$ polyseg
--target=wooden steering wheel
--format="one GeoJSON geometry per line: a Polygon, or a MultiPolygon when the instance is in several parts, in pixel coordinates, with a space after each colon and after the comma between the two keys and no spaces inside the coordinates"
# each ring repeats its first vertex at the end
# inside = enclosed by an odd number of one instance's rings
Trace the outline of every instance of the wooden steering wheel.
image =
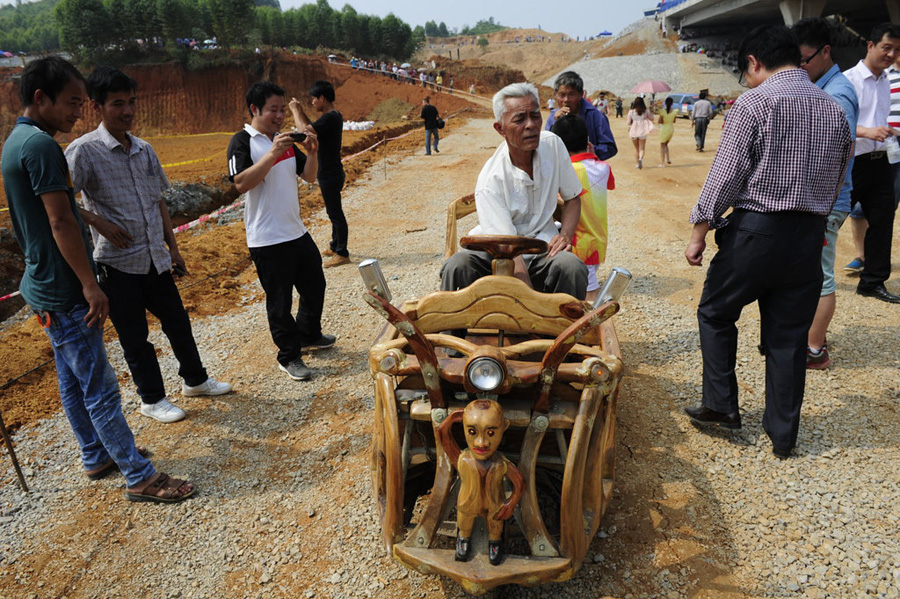
{"type": "Polygon", "coordinates": [[[462,237],[460,241],[460,246],[469,250],[487,252],[492,258],[492,269],[494,274],[512,276],[514,268],[512,261],[515,257],[526,254],[540,254],[548,251],[548,246],[545,241],[530,237],[506,235],[471,235],[462,237]]]}

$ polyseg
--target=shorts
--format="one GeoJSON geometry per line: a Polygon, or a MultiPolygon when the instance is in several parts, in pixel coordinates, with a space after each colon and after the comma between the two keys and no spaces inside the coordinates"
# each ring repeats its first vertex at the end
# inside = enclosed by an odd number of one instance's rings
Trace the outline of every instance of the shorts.
{"type": "Polygon", "coordinates": [[[824,276],[822,289],[820,296],[826,296],[835,293],[837,288],[834,272],[835,259],[838,231],[848,216],[848,212],[843,211],[833,210],[826,219],[826,223],[825,236],[826,244],[823,248],[821,262],[824,276]]]}
{"type": "Polygon", "coordinates": [[[601,265],[586,265],[588,275],[586,292],[595,291],[600,289],[597,276],[597,271],[601,265]]]}

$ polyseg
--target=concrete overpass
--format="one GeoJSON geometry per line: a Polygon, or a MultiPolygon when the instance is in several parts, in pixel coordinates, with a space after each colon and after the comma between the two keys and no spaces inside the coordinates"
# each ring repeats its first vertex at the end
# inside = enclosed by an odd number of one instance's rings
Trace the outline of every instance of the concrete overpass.
{"type": "Polygon", "coordinates": [[[889,21],[900,24],[900,0],[688,0],[660,14],[670,28],[693,27],[751,26],[781,20],[789,26],[804,17],[828,16],[838,14],[845,16],[848,20],[870,23],[889,21]]]}

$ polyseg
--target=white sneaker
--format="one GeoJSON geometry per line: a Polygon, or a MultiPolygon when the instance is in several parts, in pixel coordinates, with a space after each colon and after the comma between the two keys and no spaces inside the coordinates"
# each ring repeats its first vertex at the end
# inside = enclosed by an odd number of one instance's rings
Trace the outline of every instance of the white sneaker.
{"type": "Polygon", "coordinates": [[[141,403],[140,413],[163,423],[172,423],[184,419],[186,414],[182,409],[172,404],[167,396],[156,403],[152,404],[141,403]]]}
{"type": "Polygon", "coordinates": [[[232,385],[227,383],[217,381],[210,376],[204,383],[196,386],[189,386],[183,383],[182,390],[182,395],[187,397],[198,396],[214,396],[226,394],[232,391],[232,385]]]}

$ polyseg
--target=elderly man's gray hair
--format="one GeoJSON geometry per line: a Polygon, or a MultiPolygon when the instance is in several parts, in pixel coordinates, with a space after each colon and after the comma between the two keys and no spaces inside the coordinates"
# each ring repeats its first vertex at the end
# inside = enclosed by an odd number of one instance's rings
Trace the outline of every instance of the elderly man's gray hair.
{"type": "Polygon", "coordinates": [[[519,98],[532,96],[539,107],[540,105],[540,100],[537,88],[532,83],[516,83],[505,86],[493,96],[492,105],[496,123],[502,123],[506,108],[505,100],[509,98],[519,98]]]}
{"type": "Polygon", "coordinates": [[[554,82],[554,91],[558,91],[563,86],[567,86],[572,88],[582,94],[584,90],[584,84],[580,75],[573,71],[566,71],[559,75],[554,82]]]}

